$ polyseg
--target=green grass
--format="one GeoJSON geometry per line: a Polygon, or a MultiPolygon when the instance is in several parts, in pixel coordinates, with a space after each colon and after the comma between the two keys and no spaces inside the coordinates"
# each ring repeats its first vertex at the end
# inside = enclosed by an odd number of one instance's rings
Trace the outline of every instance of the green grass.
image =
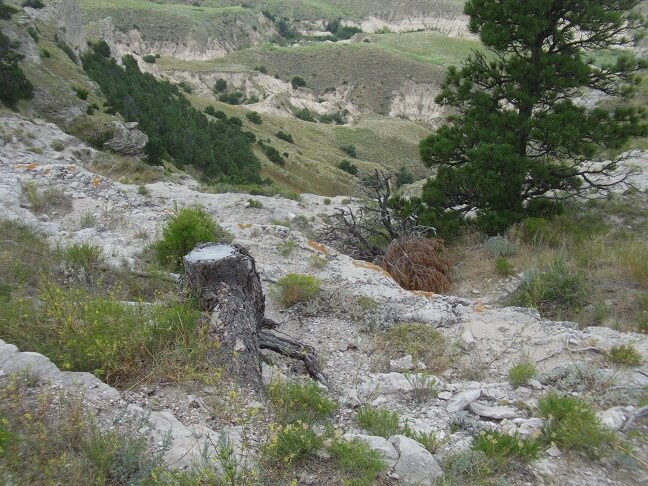
{"type": "Polygon", "coordinates": [[[274,296],[281,305],[286,308],[298,303],[312,300],[319,293],[320,287],[320,281],[315,277],[308,275],[297,274],[291,273],[281,278],[276,282],[274,290],[274,296]]]}
{"type": "Polygon", "coordinates": [[[401,428],[399,424],[399,416],[397,412],[368,406],[362,406],[357,410],[355,418],[359,426],[366,430],[370,435],[374,435],[386,438],[401,432],[401,428]]]}
{"type": "Polygon", "coordinates": [[[529,380],[533,378],[536,374],[536,367],[532,362],[528,361],[523,361],[513,366],[509,369],[508,376],[509,383],[515,388],[526,385],[529,380]]]}
{"type": "Polygon", "coordinates": [[[309,424],[323,420],[329,416],[336,408],[336,404],[324,395],[317,383],[313,381],[295,382],[283,382],[277,381],[272,383],[267,389],[268,397],[274,408],[276,413],[280,420],[284,424],[297,422],[301,422],[309,424]]]}

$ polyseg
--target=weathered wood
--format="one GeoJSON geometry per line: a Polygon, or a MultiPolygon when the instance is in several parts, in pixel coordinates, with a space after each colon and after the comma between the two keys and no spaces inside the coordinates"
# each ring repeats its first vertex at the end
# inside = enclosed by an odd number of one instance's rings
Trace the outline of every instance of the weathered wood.
{"type": "Polygon", "coordinates": [[[259,349],[270,349],[283,355],[303,361],[309,374],[317,380],[325,384],[326,378],[318,368],[316,354],[314,348],[285,338],[281,338],[262,329],[274,329],[279,325],[270,319],[264,317],[265,299],[254,259],[245,248],[237,245],[216,244],[200,245],[184,257],[185,277],[191,293],[199,302],[200,308],[210,314],[208,322],[208,334],[220,343],[219,357],[216,361],[228,374],[242,383],[249,384],[258,389],[262,387],[259,349]]]}
{"type": "Polygon", "coordinates": [[[311,346],[300,343],[286,338],[280,337],[267,331],[263,330],[259,334],[259,344],[262,349],[268,349],[286,356],[303,361],[307,371],[312,378],[327,386],[327,377],[319,369],[317,355],[315,349],[311,346]]]}

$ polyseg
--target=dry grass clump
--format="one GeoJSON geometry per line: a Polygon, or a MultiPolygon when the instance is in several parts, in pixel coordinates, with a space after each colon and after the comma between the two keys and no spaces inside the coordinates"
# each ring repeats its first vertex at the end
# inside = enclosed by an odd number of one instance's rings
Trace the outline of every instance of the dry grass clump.
{"type": "Polygon", "coordinates": [[[448,276],[452,266],[450,262],[442,255],[445,248],[442,240],[416,237],[411,237],[394,241],[388,248],[383,260],[383,267],[396,281],[402,287],[409,290],[416,290],[434,292],[444,292],[449,288],[450,284],[448,276]]]}
{"type": "Polygon", "coordinates": [[[401,358],[407,355],[411,355],[415,364],[420,363],[424,364],[427,371],[434,373],[441,373],[451,366],[455,358],[456,352],[455,346],[447,341],[442,333],[430,325],[422,323],[403,323],[395,326],[377,336],[374,343],[374,348],[377,354],[379,367],[388,369],[390,360],[401,358]]]}

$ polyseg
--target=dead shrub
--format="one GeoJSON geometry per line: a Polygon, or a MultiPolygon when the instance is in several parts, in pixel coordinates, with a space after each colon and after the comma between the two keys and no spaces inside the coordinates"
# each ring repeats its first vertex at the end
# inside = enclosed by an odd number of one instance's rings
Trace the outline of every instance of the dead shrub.
{"type": "Polygon", "coordinates": [[[406,289],[433,292],[445,292],[450,285],[448,274],[451,268],[451,264],[443,255],[445,248],[442,240],[417,237],[410,237],[393,241],[387,250],[383,260],[382,266],[396,281],[402,287],[406,289]]]}

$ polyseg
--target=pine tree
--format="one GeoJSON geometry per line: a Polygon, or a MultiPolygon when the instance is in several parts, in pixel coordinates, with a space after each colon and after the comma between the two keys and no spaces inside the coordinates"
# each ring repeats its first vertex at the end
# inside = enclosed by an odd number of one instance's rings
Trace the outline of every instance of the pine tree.
{"type": "Polygon", "coordinates": [[[625,104],[639,83],[638,71],[646,66],[628,49],[645,27],[645,19],[634,10],[641,0],[468,0],[464,11],[470,18],[469,30],[479,35],[485,49],[473,52],[461,68],[451,67],[436,102],[450,107],[453,114],[446,124],[421,142],[421,157],[426,166],[438,166],[437,177],[426,184],[422,198],[429,209],[424,222],[442,228],[460,224],[466,214],[477,214],[477,220],[485,230],[494,233],[532,213],[551,206],[547,201],[608,191],[626,181],[627,174],[619,164],[620,157],[610,158],[610,149],[619,151],[631,137],[646,135],[646,111],[625,104]],[[603,93],[609,100],[605,107],[588,108],[583,101],[594,93],[603,93]]]}

